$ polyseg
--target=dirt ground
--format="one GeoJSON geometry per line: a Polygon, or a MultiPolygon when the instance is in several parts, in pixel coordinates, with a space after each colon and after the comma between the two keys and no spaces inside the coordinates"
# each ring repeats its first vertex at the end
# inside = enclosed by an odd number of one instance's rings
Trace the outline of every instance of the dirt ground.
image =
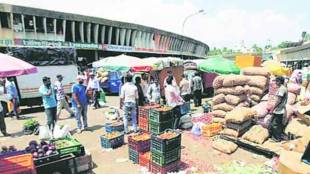
{"type": "MultiPolygon", "coordinates": [[[[121,147],[114,150],[108,151],[101,148],[99,135],[103,133],[103,126],[106,121],[104,115],[105,108],[94,110],[89,107],[88,118],[89,124],[91,131],[84,132],[81,134],[74,133],[73,136],[81,142],[91,154],[95,165],[93,172],[97,174],[107,173],[124,174],[130,173],[133,174],[137,174],[142,173],[141,168],[139,165],[132,164],[128,159],[128,146],[124,145],[121,147]]],[[[184,131],[182,135],[182,168],[191,167],[196,167],[206,171],[213,171],[217,166],[234,160],[243,162],[246,164],[262,164],[268,160],[268,159],[262,156],[255,155],[240,148],[236,152],[231,155],[227,155],[219,152],[212,149],[211,144],[212,141],[203,137],[196,137],[191,134],[190,131],[184,131]]],[[[19,149],[24,149],[30,140],[38,140],[38,136],[32,135],[23,135],[22,130],[23,120],[19,120],[8,118],[5,119],[8,132],[13,135],[10,137],[4,137],[0,136],[0,146],[5,145],[14,145],[19,149]]],[[[66,124],[70,125],[72,129],[76,129],[76,121],[73,119],[66,119],[69,114],[64,110],[61,115],[62,119],[58,123],[63,125],[66,124]]],[[[45,124],[45,116],[44,112],[40,112],[36,113],[23,115],[28,118],[34,118],[40,122],[40,124],[45,124]]],[[[107,99],[109,105],[115,106],[119,106],[118,97],[114,96],[109,96],[107,99]]],[[[127,142],[127,137],[125,137],[125,141],[127,142]]],[[[197,111],[201,113],[201,110],[197,111]]]]}

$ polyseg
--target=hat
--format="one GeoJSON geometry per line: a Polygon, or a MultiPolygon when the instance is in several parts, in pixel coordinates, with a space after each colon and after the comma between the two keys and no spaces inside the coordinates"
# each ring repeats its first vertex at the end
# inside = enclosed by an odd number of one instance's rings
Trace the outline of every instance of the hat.
{"type": "Polygon", "coordinates": [[[75,78],[78,80],[84,80],[85,79],[84,76],[80,75],[79,75],[75,78]]]}
{"type": "Polygon", "coordinates": [[[50,78],[46,76],[45,75],[42,79],[43,83],[44,82],[48,80],[50,80],[50,78]]]}

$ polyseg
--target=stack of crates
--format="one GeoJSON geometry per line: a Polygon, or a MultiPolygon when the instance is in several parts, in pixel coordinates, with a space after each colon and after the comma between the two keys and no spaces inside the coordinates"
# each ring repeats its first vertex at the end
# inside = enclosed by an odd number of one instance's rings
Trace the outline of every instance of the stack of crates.
{"type": "Polygon", "coordinates": [[[145,133],[142,133],[134,135],[128,137],[129,157],[129,159],[135,164],[139,164],[139,158],[140,154],[144,154],[146,152],[150,151],[150,140],[151,138],[149,134],[144,132],[145,133]]]}
{"type": "Polygon", "coordinates": [[[8,156],[0,156],[0,173],[3,174],[12,174],[16,173],[31,174],[37,174],[34,162],[32,156],[32,154],[18,154],[20,155],[8,156]]]}
{"type": "Polygon", "coordinates": [[[157,104],[153,104],[151,105],[143,106],[139,106],[138,111],[138,123],[140,130],[142,130],[148,132],[149,130],[149,114],[151,109],[160,107],[161,106],[157,104]]]}
{"type": "Polygon", "coordinates": [[[152,173],[156,173],[165,174],[169,172],[174,172],[178,170],[181,157],[181,134],[173,131],[169,132],[166,132],[160,135],[152,135],[151,140],[151,159],[150,170],[152,173]],[[166,135],[170,135],[168,134],[173,135],[170,137],[166,135]]]}
{"type": "Polygon", "coordinates": [[[174,108],[165,106],[164,107],[156,108],[150,110],[149,119],[149,129],[150,133],[158,135],[164,133],[165,130],[174,128],[175,116],[174,108]]]}

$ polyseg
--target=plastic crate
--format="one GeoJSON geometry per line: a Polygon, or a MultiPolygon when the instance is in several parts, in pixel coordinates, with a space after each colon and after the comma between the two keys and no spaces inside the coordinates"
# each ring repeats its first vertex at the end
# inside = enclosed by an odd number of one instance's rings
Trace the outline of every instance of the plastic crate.
{"type": "Polygon", "coordinates": [[[177,161],[174,161],[176,162],[170,163],[170,164],[165,166],[161,166],[153,162],[151,162],[150,167],[150,171],[155,174],[166,174],[172,172],[177,172],[179,168],[179,163],[181,162],[177,161]]]}
{"type": "Polygon", "coordinates": [[[153,108],[155,109],[151,109],[150,112],[149,117],[149,121],[158,122],[163,122],[168,121],[174,118],[175,117],[174,114],[174,110],[172,107],[170,110],[166,111],[159,111],[159,108],[153,108]]]}
{"type": "MultiPolygon", "coordinates": [[[[150,137],[148,140],[142,141],[137,141],[133,139],[133,136],[129,136],[128,139],[128,144],[129,148],[134,150],[138,152],[145,152],[150,151],[151,138],[150,140],[150,137]]],[[[147,133],[142,133],[145,134],[147,133]]]]}
{"type": "Polygon", "coordinates": [[[53,161],[55,161],[59,159],[60,157],[59,151],[58,153],[56,150],[55,154],[50,155],[45,157],[37,158],[32,159],[34,160],[34,164],[37,165],[39,165],[53,161]]]}
{"type": "Polygon", "coordinates": [[[130,148],[129,149],[129,160],[130,160],[135,164],[139,164],[139,153],[136,151],[130,148]]]}
{"type": "Polygon", "coordinates": [[[6,158],[8,157],[15,156],[24,154],[28,153],[24,150],[22,150],[18,151],[10,152],[0,153],[0,161],[2,158],[6,158]]]}
{"type": "Polygon", "coordinates": [[[149,125],[148,118],[140,117],[137,119],[139,120],[138,123],[139,128],[144,131],[148,132],[149,130],[149,125]]]}
{"type": "Polygon", "coordinates": [[[174,119],[173,119],[163,122],[160,123],[151,121],[149,119],[149,132],[153,134],[160,134],[165,132],[163,131],[166,131],[168,129],[173,129],[174,125],[174,119]]]}
{"type": "Polygon", "coordinates": [[[206,125],[202,126],[201,131],[202,135],[207,137],[211,137],[217,134],[222,131],[222,124],[218,123],[213,123],[206,125]]]}
{"type": "Polygon", "coordinates": [[[151,158],[152,162],[157,164],[158,165],[163,166],[179,160],[180,160],[181,156],[181,148],[179,147],[180,148],[176,148],[170,151],[164,152],[160,152],[152,149],[151,152],[151,158]]]}
{"type": "Polygon", "coordinates": [[[148,168],[146,169],[150,169],[150,161],[151,153],[149,152],[145,152],[147,153],[140,153],[139,156],[139,165],[148,168]]]}
{"type": "Polygon", "coordinates": [[[79,141],[74,138],[70,136],[67,136],[67,137],[56,139],[51,140],[51,143],[55,144],[56,148],[60,155],[61,156],[63,156],[72,153],[77,156],[85,155],[85,152],[84,147],[79,141]],[[61,146],[62,142],[68,143],[67,144],[67,146],[61,146]]]}
{"type": "Polygon", "coordinates": [[[105,132],[110,133],[115,132],[113,131],[123,132],[124,130],[124,124],[120,122],[117,122],[113,123],[107,123],[104,125],[105,131],[105,132]]]}
{"type": "Polygon", "coordinates": [[[103,136],[100,136],[101,146],[104,148],[116,148],[122,146],[124,143],[124,135],[123,133],[118,136],[114,138],[110,139],[107,138],[103,136]]]}
{"type": "Polygon", "coordinates": [[[226,122],[226,127],[232,129],[239,131],[244,131],[242,130],[247,129],[252,126],[252,121],[251,119],[246,121],[245,121],[241,123],[226,122]]]}
{"type": "Polygon", "coordinates": [[[155,135],[152,135],[151,138],[151,149],[160,152],[164,152],[172,150],[176,148],[182,147],[181,146],[181,135],[179,132],[178,135],[176,137],[169,139],[162,139],[159,137],[155,135]]]}
{"type": "Polygon", "coordinates": [[[185,102],[184,104],[180,106],[180,114],[183,115],[184,115],[190,112],[191,108],[190,106],[190,102],[185,102]]]}
{"type": "Polygon", "coordinates": [[[36,171],[32,157],[32,154],[23,154],[21,155],[11,156],[9,157],[0,159],[0,168],[1,174],[17,174],[21,173],[24,174],[36,174],[36,171]]]}
{"type": "Polygon", "coordinates": [[[152,105],[143,106],[139,106],[138,109],[138,115],[139,117],[148,118],[149,116],[150,109],[157,108],[161,106],[158,104],[150,104],[152,105]]]}

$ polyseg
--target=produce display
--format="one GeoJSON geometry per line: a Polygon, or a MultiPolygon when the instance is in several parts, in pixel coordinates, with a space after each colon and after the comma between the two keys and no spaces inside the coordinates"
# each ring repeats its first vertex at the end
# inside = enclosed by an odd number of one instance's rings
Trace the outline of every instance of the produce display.
{"type": "Polygon", "coordinates": [[[145,141],[150,139],[152,137],[150,135],[146,133],[142,133],[142,134],[133,135],[131,138],[135,141],[145,141]]]}
{"type": "Polygon", "coordinates": [[[174,132],[166,132],[158,136],[159,138],[164,139],[171,139],[176,137],[177,135],[178,137],[178,134],[174,132]]]}
{"type": "Polygon", "coordinates": [[[116,132],[107,133],[103,133],[102,136],[108,139],[112,139],[117,137],[121,135],[121,133],[119,132],[114,131],[116,132]]]}
{"type": "Polygon", "coordinates": [[[160,112],[165,112],[170,111],[174,108],[167,106],[162,106],[158,108],[153,109],[160,112]]]}
{"type": "Polygon", "coordinates": [[[17,151],[17,150],[14,145],[12,145],[8,147],[6,146],[2,146],[1,149],[0,155],[6,153],[13,152],[17,151]]]}
{"type": "Polygon", "coordinates": [[[40,124],[39,123],[38,121],[33,119],[28,119],[30,120],[25,121],[23,125],[25,127],[29,128],[40,124]]]}
{"type": "Polygon", "coordinates": [[[29,142],[29,146],[25,148],[26,152],[31,153],[32,153],[34,159],[36,159],[40,158],[45,157],[56,154],[57,153],[55,144],[51,144],[44,141],[42,140],[39,144],[38,142],[33,140],[29,142]]]}

